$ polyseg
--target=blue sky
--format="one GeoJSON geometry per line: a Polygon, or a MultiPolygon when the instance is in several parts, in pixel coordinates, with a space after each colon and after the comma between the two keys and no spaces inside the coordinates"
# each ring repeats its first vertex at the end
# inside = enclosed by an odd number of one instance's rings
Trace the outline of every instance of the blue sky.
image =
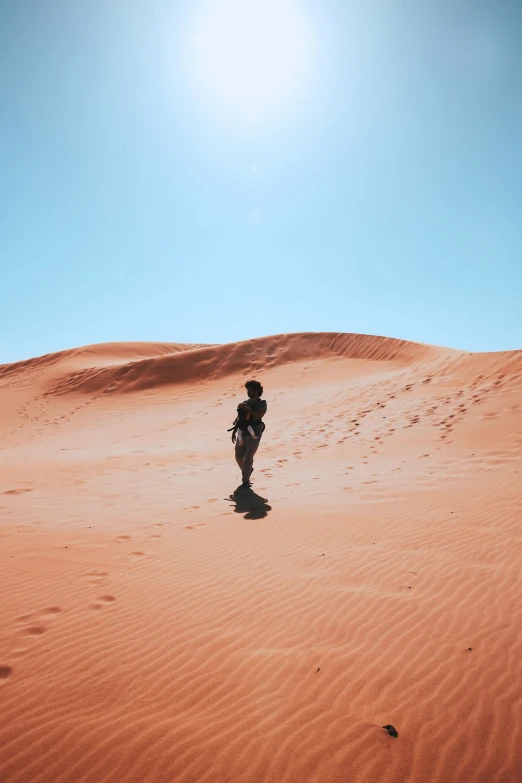
{"type": "Polygon", "coordinates": [[[254,0],[244,0],[241,18],[230,15],[234,0],[4,0],[0,4],[0,85],[1,93],[0,262],[1,266],[0,363],[94,342],[140,340],[186,342],[227,342],[276,333],[303,331],[340,331],[378,334],[472,350],[522,349],[522,4],[514,0],[441,0],[434,2],[379,0],[267,0],[256,10],[254,0]]]}

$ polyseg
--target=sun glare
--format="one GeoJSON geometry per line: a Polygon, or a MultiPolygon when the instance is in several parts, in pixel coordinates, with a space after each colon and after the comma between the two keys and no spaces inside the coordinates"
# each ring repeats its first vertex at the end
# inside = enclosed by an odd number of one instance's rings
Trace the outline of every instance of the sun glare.
{"type": "Polygon", "coordinates": [[[199,77],[216,100],[229,102],[253,116],[271,109],[291,98],[295,93],[304,76],[309,52],[304,18],[293,0],[212,0],[198,19],[197,26],[193,39],[195,62],[199,77]]]}

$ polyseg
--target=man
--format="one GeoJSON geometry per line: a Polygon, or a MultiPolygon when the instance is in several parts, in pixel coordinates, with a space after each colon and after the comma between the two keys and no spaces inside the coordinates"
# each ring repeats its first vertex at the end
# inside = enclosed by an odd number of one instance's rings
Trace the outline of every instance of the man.
{"type": "Polygon", "coordinates": [[[250,477],[253,470],[253,459],[260,442],[264,428],[262,419],[266,412],[267,408],[267,402],[261,399],[263,388],[261,384],[255,380],[249,380],[245,385],[249,399],[239,405],[237,409],[242,408],[250,413],[249,423],[254,432],[255,436],[253,438],[248,430],[242,430],[242,439],[236,439],[235,447],[235,455],[237,463],[242,472],[242,484],[246,487],[250,486],[250,477]]]}

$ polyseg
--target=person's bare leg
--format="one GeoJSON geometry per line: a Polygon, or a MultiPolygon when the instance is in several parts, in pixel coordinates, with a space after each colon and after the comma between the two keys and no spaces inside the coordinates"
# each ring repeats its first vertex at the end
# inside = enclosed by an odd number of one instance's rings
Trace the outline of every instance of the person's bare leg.
{"type": "Polygon", "coordinates": [[[243,471],[243,467],[244,463],[246,449],[245,442],[241,446],[236,440],[235,449],[235,455],[236,461],[241,471],[243,471]]]}
{"type": "Polygon", "coordinates": [[[242,471],[243,483],[247,483],[249,481],[253,468],[253,459],[259,445],[260,439],[254,439],[249,436],[245,436],[244,441],[246,446],[244,459],[243,460],[242,471]]]}

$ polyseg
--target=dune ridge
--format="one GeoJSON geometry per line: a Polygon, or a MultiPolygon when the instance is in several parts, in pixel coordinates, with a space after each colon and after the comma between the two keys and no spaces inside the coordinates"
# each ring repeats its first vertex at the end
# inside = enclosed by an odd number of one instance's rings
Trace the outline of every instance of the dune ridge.
{"type": "Polygon", "coordinates": [[[5,378],[13,374],[30,373],[57,365],[67,366],[80,364],[87,368],[91,368],[109,363],[116,364],[125,363],[138,360],[144,357],[149,358],[205,347],[199,344],[137,342],[104,343],[89,345],[80,348],[68,349],[13,363],[0,364],[0,378],[5,378]]]}
{"type": "Polygon", "coordinates": [[[142,344],[105,344],[52,354],[12,365],[0,365],[0,376],[59,365],[60,371],[48,375],[49,394],[62,394],[74,392],[120,392],[137,391],[163,385],[216,380],[238,372],[257,372],[293,362],[333,355],[351,359],[397,362],[404,364],[423,359],[452,355],[458,352],[392,338],[367,335],[328,333],[298,333],[290,335],[277,335],[224,345],[142,344]]]}
{"type": "Polygon", "coordinates": [[[522,496],[522,351],[475,354],[378,337],[328,334],[278,335],[224,346],[134,345],[94,346],[0,369],[0,478],[2,623],[0,627],[0,780],[4,783],[192,783],[224,781],[243,783],[404,783],[518,783],[522,778],[522,677],[522,594],[520,512],[522,496]],[[262,379],[268,400],[267,429],[256,457],[254,495],[230,496],[239,479],[226,430],[251,373],[262,379]],[[388,723],[399,731],[394,739],[382,727],[388,723]]]}

